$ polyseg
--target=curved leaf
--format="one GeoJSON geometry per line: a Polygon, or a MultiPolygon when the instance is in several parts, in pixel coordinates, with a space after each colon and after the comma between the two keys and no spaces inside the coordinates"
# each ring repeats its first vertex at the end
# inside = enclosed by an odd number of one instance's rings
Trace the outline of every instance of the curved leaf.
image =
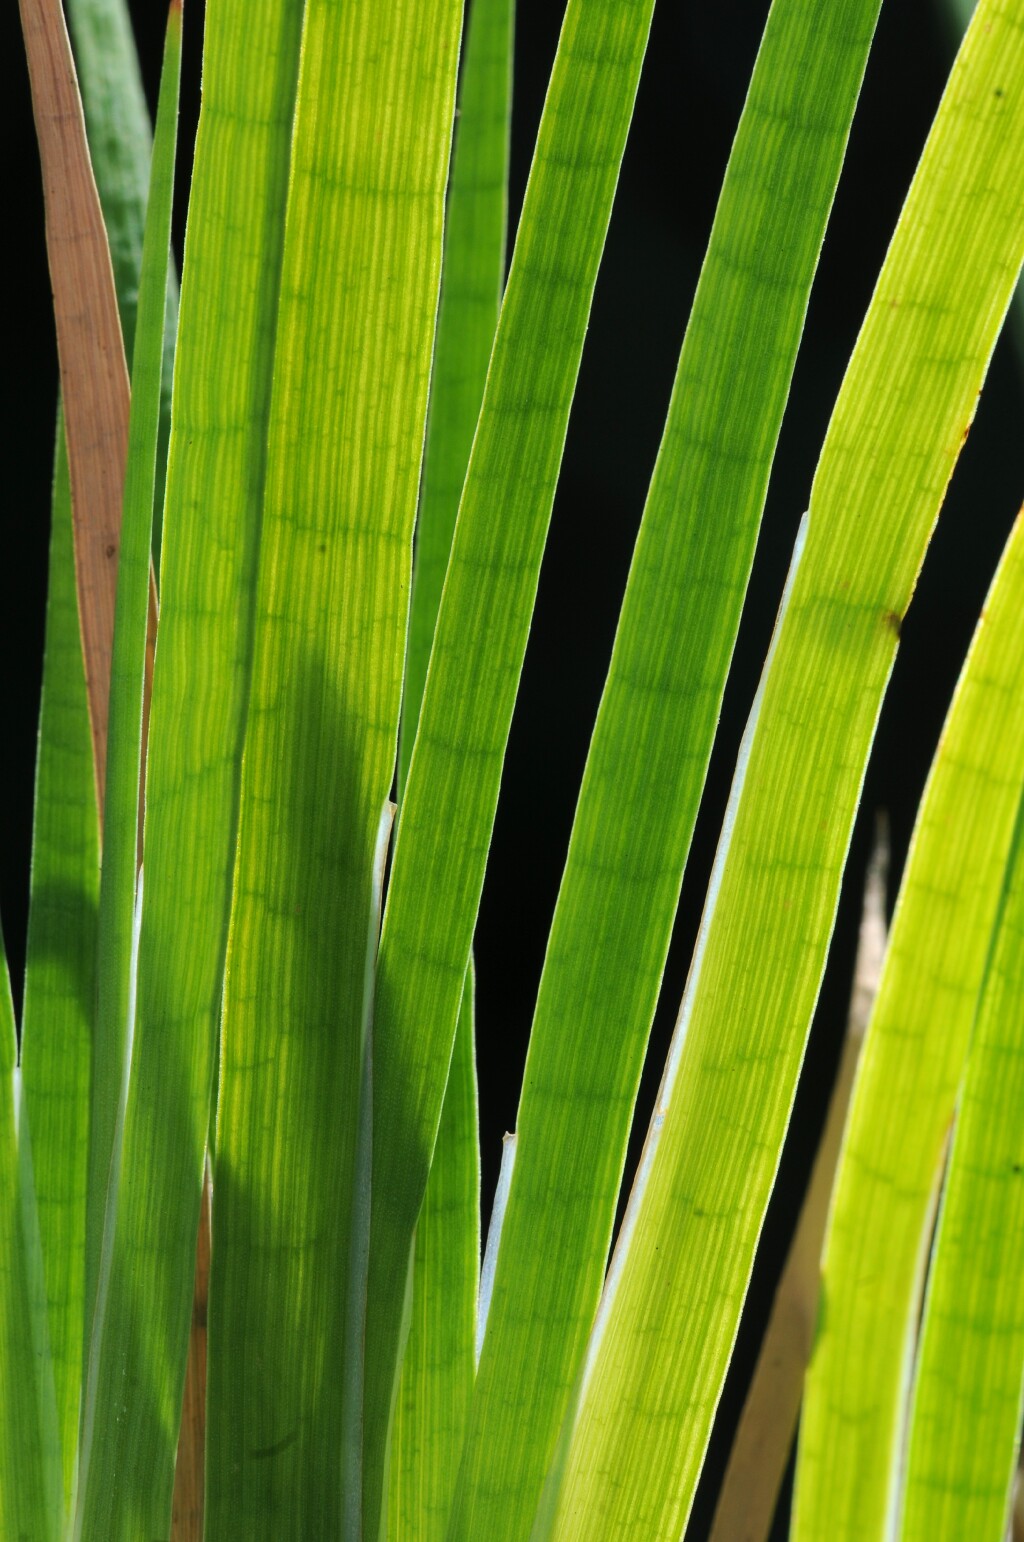
{"type": "Polygon", "coordinates": [[[1024,521],[1020,519],[989,595],[945,725],[918,818],[890,937],[890,946],[851,1107],[823,1262],[823,1310],[806,1390],[797,1475],[795,1537],[816,1538],[827,1518],[831,1536],[864,1542],[885,1537],[898,1508],[907,1393],[933,1209],[991,941],[1024,775],[1024,521]]]}
{"type": "Polygon", "coordinates": [[[1024,805],[1022,801],[992,954],[963,1084],[928,1287],[913,1399],[901,1535],[904,1541],[953,1542],[964,1537],[1001,1539],[1007,1532],[1024,1398],[1024,1118],[1024,805]]]}
{"type": "MultiPolygon", "coordinates": [[[[588,1356],[586,1383],[554,1537],[598,1542],[630,1535],[678,1537],[688,1514],[779,1156],[827,950],[864,770],[905,610],[1024,257],[1019,209],[1024,190],[1024,34],[1019,5],[982,0],[933,126],[833,413],[776,632],[744,742],[691,974],[637,1181],[617,1246],[588,1356]]],[[[829,1480],[808,1512],[809,1536],[841,1537],[844,1504],[829,1480]]]]}
{"type": "Polygon", "coordinates": [[[753,556],[769,476],[811,287],[877,14],[877,0],[853,0],[843,5],[775,0],[730,160],[677,371],[670,408],[635,551],[604,694],[596,721],[539,990],[517,1122],[517,1157],[450,1539],[515,1538],[535,1508],[591,1329],[603,1280],[636,1093],[753,556]]]}
{"type": "Polygon", "coordinates": [[[374,1202],[367,1332],[367,1519],[371,1536],[398,1377],[402,1310],[412,1239],[433,1152],[483,878],[506,745],[590,307],[647,38],[653,0],[569,0],[547,97],[457,523],[399,823],[379,959],[375,1025],[374,1202]]]}

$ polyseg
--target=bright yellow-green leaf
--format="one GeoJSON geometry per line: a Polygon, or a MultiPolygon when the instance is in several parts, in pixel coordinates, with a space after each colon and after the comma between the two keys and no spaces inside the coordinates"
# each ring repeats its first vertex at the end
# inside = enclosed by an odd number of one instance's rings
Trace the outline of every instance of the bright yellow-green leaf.
{"type": "Polygon", "coordinates": [[[535,1507],[579,1367],[602,1286],[633,1106],[753,555],[768,480],[819,252],[877,15],[877,0],[850,0],[842,5],[775,0],[736,139],[680,360],[671,405],[634,556],[608,677],[592,740],[537,1001],[517,1123],[517,1156],[451,1535],[452,1540],[517,1538],[535,1507]]]}
{"type": "Polygon", "coordinates": [[[827,1524],[831,1536],[856,1542],[881,1542],[898,1508],[907,1396],[933,1209],[986,966],[1024,778],[1024,521],[1020,519],[992,588],[946,723],[920,811],[890,937],[888,956],[851,1107],[824,1256],[821,1322],[807,1381],[796,1489],[796,1537],[811,1542],[827,1524]]]}
{"type": "Polygon", "coordinates": [[[377,0],[308,0],[304,21],[270,420],[251,698],[241,795],[236,880],[222,1035],[210,1296],[207,1527],[219,1540],[356,1536],[360,1494],[342,1491],[342,1444],[359,1426],[359,1409],[345,1403],[358,1381],[344,1345],[360,1093],[364,1072],[364,965],[377,825],[394,773],[412,545],[437,297],[462,5],[459,0],[382,7],[377,0]]]}
{"type": "MultiPolygon", "coordinates": [[[[902,1513],[902,1542],[957,1542],[964,1538],[1001,1542],[1007,1531],[1024,1397],[1024,1095],[1024,806],[1022,802],[1006,876],[1000,916],[962,1088],[929,1282],[916,1373],[902,1513]]],[[[1016,692],[1024,682],[1024,642],[1022,638],[1016,692]]],[[[1024,612],[1024,580],[1017,587],[1019,612],[1024,612]]],[[[1024,520],[1019,520],[1017,547],[1024,548],[1024,520]]],[[[1024,569],[1024,549],[1015,559],[1024,569]]]]}
{"type": "Polygon", "coordinates": [[[374,1035],[374,1175],[375,1193],[366,1348],[367,1522],[371,1535],[398,1375],[402,1311],[413,1234],[427,1179],[464,985],[505,750],[590,307],[650,23],[652,0],[569,0],[546,102],[458,517],[399,825],[379,959],[374,1035]]]}
{"type": "MultiPolygon", "coordinates": [[[[679,1537],[685,1523],[728,1359],[777,1162],[824,963],[866,759],[914,582],[1024,257],[1024,29],[1019,1],[982,0],[929,138],[833,414],[769,659],[748,727],[691,974],[636,1186],[618,1244],[588,1355],[587,1378],[554,1533],[557,1541],[679,1537]]],[[[803,1536],[868,1539],[869,1531],[843,1531],[844,1500],[828,1478],[809,1507],[803,1536]]],[[[857,1462],[844,1469],[844,1487],[867,1482],[857,1462]]]]}

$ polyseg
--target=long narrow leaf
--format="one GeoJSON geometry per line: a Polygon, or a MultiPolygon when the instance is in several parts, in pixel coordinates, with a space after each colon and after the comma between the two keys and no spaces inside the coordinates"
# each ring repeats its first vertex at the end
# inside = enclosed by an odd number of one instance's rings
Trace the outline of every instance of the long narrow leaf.
{"type": "Polygon", "coordinates": [[[362,1416],[366,1306],[370,1228],[370,1202],[372,1150],[372,1064],[371,1031],[385,871],[396,806],[388,798],[381,809],[375,844],[364,966],[361,1031],[363,1049],[362,1074],[356,1101],[357,1129],[352,1169],[353,1177],[344,1286],[345,1318],[341,1363],[343,1383],[341,1443],[342,1524],[344,1535],[354,1538],[362,1537],[362,1416]]]}
{"type": "MultiPolygon", "coordinates": [[[[978,0],[938,0],[939,8],[943,13],[952,46],[958,47],[965,31],[970,23],[978,0]]],[[[1018,357],[1024,361],[1024,283],[1019,283],[1010,312],[1009,323],[1015,338],[1018,357]]]]}
{"type": "MultiPolygon", "coordinates": [[[[967,1537],[997,1541],[1007,1532],[1024,1398],[1024,1026],[1024,802],[1023,798],[1006,880],[1003,905],[963,1085],[928,1288],[913,1400],[901,1537],[904,1541],[953,1542],[967,1537]]],[[[1023,654],[1016,689],[1024,680],[1023,654]]]]}
{"type": "MultiPolygon", "coordinates": [[[[513,0],[472,0],[461,67],[458,119],[447,203],[443,270],[417,531],[398,768],[399,790],[404,789],[445,570],[496,326],[505,265],[513,20],[513,0]]],[[[467,976],[434,1157],[417,1228],[412,1279],[412,1310],[389,1462],[388,1536],[426,1541],[443,1538],[475,1375],[476,1298],[479,1267],[479,1157],[472,966],[467,976]]]]}
{"type": "Polygon", "coordinates": [[[851,1003],[840,1061],[800,1215],[775,1294],[718,1499],[709,1542],[767,1542],[798,1423],[805,1373],[813,1345],[819,1300],[821,1251],[846,1119],[865,1032],[878,989],[886,945],[885,882],[888,855],[887,834],[880,827],[867,873],[851,1003]]]}
{"type": "Polygon", "coordinates": [[[889,953],[851,1110],[823,1264],[823,1308],[806,1390],[796,1490],[796,1536],[810,1542],[827,1522],[831,1536],[866,1542],[883,1538],[897,1507],[908,1385],[920,1292],[920,1260],[927,1256],[933,1194],[937,1191],[977,1001],[984,976],[1024,773],[1024,523],[1020,518],[989,595],[945,728],[920,811],[891,934],[889,953]]]}
{"type": "MultiPolygon", "coordinates": [[[[134,343],[143,231],[151,165],[151,127],[126,0],[67,0],[67,9],[96,184],[107,231],[126,355],[130,367],[134,343]]],[[[165,483],[178,303],[178,287],[172,260],[168,268],[165,336],[161,383],[161,405],[154,496],[154,545],[158,546],[165,483]]]]}
{"type": "Polygon", "coordinates": [[[203,110],[197,139],[174,385],[174,426],[168,468],[159,646],[147,755],[145,850],[146,891],[140,943],[132,1072],[124,1125],[119,1202],[94,1402],[101,1430],[90,1459],[89,1540],[167,1535],[185,1364],[235,843],[238,778],[251,646],[251,615],[262,499],[265,444],[300,23],[297,7],[220,1],[206,16],[203,110]]]}
{"type": "MultiPolygon", "coordinates": [[[[23,1092],[31,1137],[61,1434],[66,1506],[70,1501],[76,1454],[84,1320],[83,1239],[90,1065],[95,989],[95,941],[98,865],[97,792],[93,768],[77,606],[65,436],[62,416],[57,428],[42,696],[37,763],[22,1049],[23,1092]]],[[[93,167],[106,226],[123,334],[130,350],[134,337],[143,224],[151,160],[150,125],[130,25],[122,0],[70,0],[68,8],[93,167]]],[[[177,298],[173,272],[169,272],[154,513],[162,508],[177,298]]]]}
{"type": "Polygon", "coordinates": [[[535,1507],[600,1295],[636,1092],[750,569],[767,485],[814,274],[878,11],[877,0],[851,0],[844,5],[775,0],[729,165],[683,349],[588,759],[538,997],[517,1122],[517,1158],[451,1538],[513,1538],[535,1507]]]}
{"type": "Polygon", "coordinates": [[[59,1440],[48,1343],[45,1292],[40,1266],[34,1274],[28,1248],[39,1238],[27,1236],[26,1207],[35,1203],[18,1128],[20,1094],[15,1022],[5,947],[0,933],[0,1535],[37,1542],[60,1542],[62,1514],[59,1440]]]}
{"type": "Polygon", "coordinates": [[[31,1137],[62,1454],[65,1508],[70,1505],[76,1454],[84,1343],[84,1244],[91,1052],[95,1002],[95,958],[99,860],[97,802],[76,595],[71,507],[62,415],[58,418],[52,502],[42,701],[40,715],[21,1058],[23,1095],[31,1137]]]}
{"type": "Polygon", "coordinates": [[[447,202],[442,283],[432,375],[422,487],[417,518],[415,560],[400,738],[399,789],[405,786],[455,522],[477,422],[496,326],[505,270],[514,0],[471,0],[460,78],[458,119],[447,202]]]}
{"type": "Polygon", "coordinates": [[[394,772],[415,511],[440,269],[444,197],[454,106],[462,0],[394,6],[309,0],[305,14],[274,378],[251,702],[241,794],[236,885],[222,1033],[210,1298],[207,1528],[217,1539],[340,1537],[358,1524],[359,1496],[342,1495],[342,1440],[359,1416],[345,1401],[357,1380],[343,1360],[360,1099],[364,1076],[363,977],[378,817],[394,772]]]}
{"type": "Polygon", "coordinates": [[[97,788],[104,784],[110,664],[129,407],[128,381],[108,244],[90,161],[79,93],[63,12],[57,0],[20,0],[44,185],[47,239],[64,404],[75,541],[76,577],[97,788]]]}
{"type": "Polygon", "coordinates": [[[174,0],[169,13],[143,250],[132,374],[132,388],[112,656],[104,801],[104,833],[97,930],[97,1002],[92,1059],[86,1225],[85,1288],[86,1322],[94,1336],[103,1327],[94,1323],[101,1246],[112,1162],[118,1163],[112,1136],[123,1081],[135,907],[146,653],[149,616],[152,518],[164,347],[164,321],[174,173],[181,52],[181,0],[174,0]]]}
{"type": "Polygon", "coordinates": [[[384,1456],[397,1381],[403,1296],[413,1234],[427,1179],[464,985],[505,750],[590,307],[648,33],[653,0],[569,0],[537,143],[444,587],[413,756],[401,809],[381,946],[375,1026],[374,1202],[367,1346],[367,1517],[371,1530],[384,1475],[384,1456]]]}
{"type": "Polygon", "coordinates": [[[391,1447],[387,1537],[393,1542],[443,1542],[466,1428],[475,1374],[476,1291],[480,1264],[480,1194],[476,1071],[474,1040],[473,972],[470,968],[460,1014],[433,1161],[415,1235],[410,1324],[396,1406],[391,1447]]]}
{"type": "Polygon", "coordinates": [[[211,1241],[210,1232],[211,1191],[208,1177],[203,1189],[196,1257],[196,1272],[182,1410],[176,1453],[172,1513],[171,1542],[197,1542],[203,1535],[205,1495],[206,1365],[209,1274],[211,1241]]]}
{"type": "MultiPolygon", "coordinates": [[[[1024,256],[1019,210],[1024,188],[1024,39],[1020,7],[982,0],[926,147],[833,414],[774,640],[744,743],[691,975],[636,1185],[616,1250],[589,1352],[586,1384],[555,1531],[558,1542],[679,1534],[688,1514],[781,1147],[830,935],[866,760],[914,583],[1024,256]]],[[[835,1493],[825,1483],[811,1534],[838,1536],[835,1493]]]]}

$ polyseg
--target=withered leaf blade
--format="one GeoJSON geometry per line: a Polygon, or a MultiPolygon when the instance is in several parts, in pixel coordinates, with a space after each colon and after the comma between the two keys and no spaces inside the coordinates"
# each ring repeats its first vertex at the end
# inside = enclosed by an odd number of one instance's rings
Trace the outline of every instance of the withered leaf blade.
{"type": "Polygon", "coordinates": [[[75,537],[76,580],[97,785],[103,788],[115,593],[129,413],[129,386],[108,243],[92,168],[74,63],[60,0],[19,0],[43,176],[47,243],[64,405],[75,537]]]}

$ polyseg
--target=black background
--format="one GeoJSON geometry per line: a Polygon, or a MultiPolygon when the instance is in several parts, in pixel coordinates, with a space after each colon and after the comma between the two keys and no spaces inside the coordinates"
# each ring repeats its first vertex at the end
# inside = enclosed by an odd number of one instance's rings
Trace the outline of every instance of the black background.
{"type": "MultiPolygon", "coordinates": [[[[477,935],[479,1051],[485,1214],[494,1185],[502,1131],[514,1127],[525,1041],[587,742],[608,658],[619,601],[698,269],[767,7],[766,0],[718,0],[711,6],[660,0],[595,303],[510,746],[477,935]]],[[[776,463],[747,607],[682,897],[637,1123],[642,1133],[684,981],[737,748],[764,654],[828,415],[951,60],[953,34],[943,0],[885,0],[810,311],[776,463]]],[[[949,696],[991,574],[1021,497],[1022,376],[1011,338],[1003,338],[910,609],[866,784],[838,925],[790,1134],[757,1265],[749,1302],[688,1538],[704,1535],[713,1495],[821,1120],[844,1023],[862,878],[874,810],[889,811],[896,879],[949,696]]],[[[15,7],[6,6],[2,23],[13,124],[6,144],[9,336],[3,373],[5,499],[0,550],[0,657],[2,661],[4,810],[0,843],[0,901],[17,996],[22,972],[56,373],[38,170],[15,7]]],[[[510,231],[514,231],[563,7],[539,0],[519,0],[510,231]]],[[[191,142],[198,106],[201,5],[188,0],[181,170],[175,237],[180,262],[191,142]]],[[[161,6],[133,3],[147,90],[154,105],[164,19],[161,6]]]]}

